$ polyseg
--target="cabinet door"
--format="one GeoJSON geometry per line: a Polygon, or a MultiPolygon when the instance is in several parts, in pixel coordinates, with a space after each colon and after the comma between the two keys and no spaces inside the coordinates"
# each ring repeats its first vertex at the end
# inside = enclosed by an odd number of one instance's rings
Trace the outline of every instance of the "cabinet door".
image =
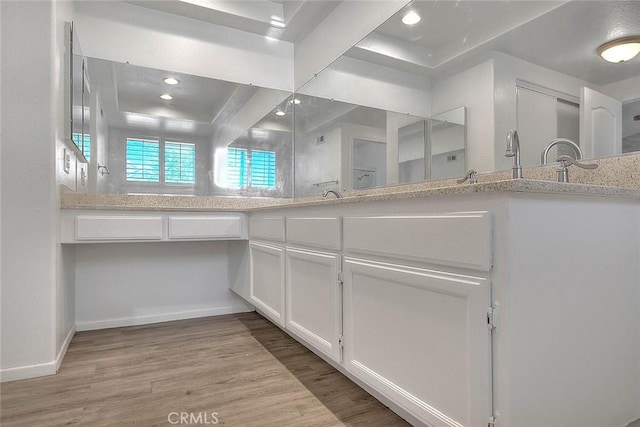
{"type": "Polygon", "coordinates": [[[284,281],[284,248],[250,242],[251,276],[251,288],[250,290],[251,302],[275,323],[283,327],[285,326],[284,305],[285,292],[284,281]]]}
{"type": "Polygon", "coordinates": [[[338,281],[339,259],[337,254],[324,253],[288,248],[286,254],[286,327],[315,348],[327,355],[337,362],[341,362],[341,349],[339,343],[339,339],[341,332],[341,286],[338,281]]]}
{"type": "Polygon", "coordinates": [[[490,302],[490,282],[485,279],[347,257],[344,261],[344,346],[345,367],[350,372],[391,399],[430,426],[479,426],[487,424],[491,411],[491,373],[490,332],[487,326],[487,312],[490,302]]]}

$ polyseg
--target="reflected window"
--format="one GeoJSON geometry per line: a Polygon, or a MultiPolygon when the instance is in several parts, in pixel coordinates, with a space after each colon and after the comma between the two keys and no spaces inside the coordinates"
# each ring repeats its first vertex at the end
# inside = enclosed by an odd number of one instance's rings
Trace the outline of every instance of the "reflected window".
{"type": "Polygon", "coordinates": [[[165,154],[164,162],[165,170],[165,182],[170,183],[180,183],[191,184],[195,183],[195,144],[190,143],[172,142],[166,141],[164,150],[165,154]]]}
{"type": "Polygon", "coordinates": [[[253,150],[245,148],[236,148],[231,147],[227,148],[226,167],[227,176],[226,183],[227,187],[232,188],[275,188],[276,184],[276,153],[272,151],[260,150],[253,150]]]}
{"type": "Polygon", "coordinates": [[[126,141],[126,181],[151,182],[159,182],[160,178],[160,156],[159,141],[155,140],[133,139],[129,137],[126,141]]]}
{"type": "Polygon", "coordinates": [[[87,161],[90,161],[90,153],[91,149],[90,134],[73,133],[72,136],[73,141],[78,147],[82,153],[85,157],[87,161]]]}
{"type": "Polygon", "coordinates": [[[253,150],[251,153],[251,184],[253,187],[270,188],[275,187],[276,181],[276,173],[275,152],[271,151],[253,150]]]}
{"type": "Polygon", "coordinates": [[[231,188],[240,188],[248,186],[248,150],[243,148],[227,148],[227,185],[231,188]]]}

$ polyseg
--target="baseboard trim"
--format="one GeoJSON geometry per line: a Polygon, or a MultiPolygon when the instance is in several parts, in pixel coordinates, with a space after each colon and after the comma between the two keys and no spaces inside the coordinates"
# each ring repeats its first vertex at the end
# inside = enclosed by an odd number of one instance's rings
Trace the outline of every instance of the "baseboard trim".
{"type": "Polygon", "coordinates": [[[77,331],[84,331],[122,327],[143,325],[171,321],[230,314],[255,311],[247,305],[243,304],[241,305],[236,305],[198,310],[168,313],[156,315],[114,319],[95,321],[76,321],[76,327],[77,331]]]}
{"type": "Polygon", "coordinates": [[[47,363],[2,369],[0,371],[0,382],[6,382],[26,379],[57,374],[56,373],[56,361],[52,361],[47,363]]]}
{"type": "Polygon", "coordinates": [[[55,362],[55,369],[57,373],[60,368],[62,362],[70,344],[76,332],[76,328],[74,324],[69,331],[57,355],[55,362]]]}

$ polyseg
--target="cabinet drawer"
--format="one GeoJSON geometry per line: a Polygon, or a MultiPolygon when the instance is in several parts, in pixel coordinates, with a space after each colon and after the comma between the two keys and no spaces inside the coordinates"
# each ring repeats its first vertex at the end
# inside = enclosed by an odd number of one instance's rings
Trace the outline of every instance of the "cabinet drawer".
{"type": "Polygon", "coordinates": [[[261,239],[281,242],[285,242],[285,224],[283,216],[263,217],[254,217],[253,215],[250,219],[249,230],[249,235],[250,239],[261,239]]]}
{"type": "Polygon", "coordinates": [[[314,218],[287,217],[286,221],[287,231],[287,242],[309,246],[340,250],[341,232],[340,217],[314,218]]]}
{"type": "Polygon", "coordinates": [[[419,261],[484,271],[490,271],[492,266],[492,221],[490,212],[462,212],[409,216],[358,216],[344,218],[344,250],[419,261]]]}
{"type": "Polygon", "coordinates": [[[161,240],[163,237],[163,222],[162,217],[158,216],[77,216],[75,222],[75,240],[161,240]]]}
{"type": "Polygon", "coordinates": [[[223,238],[240,238],[242,230],[242,221],[240,216],[220,216],[216,217],[169,217],[169,239],[200,239],[223,238]]]}

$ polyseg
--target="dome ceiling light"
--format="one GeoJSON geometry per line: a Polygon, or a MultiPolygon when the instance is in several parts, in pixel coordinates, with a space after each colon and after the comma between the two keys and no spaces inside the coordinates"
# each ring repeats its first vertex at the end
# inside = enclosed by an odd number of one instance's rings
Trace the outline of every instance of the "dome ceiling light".
{"type": "Polygon", "coordinates": [[[617,63],[627,62],[637,56],[640,52],[640,36],[634,36],[630,37],[625,37],[610,41],[601,45],[596,50],[599,55],[608,62],[617,63]]]}

